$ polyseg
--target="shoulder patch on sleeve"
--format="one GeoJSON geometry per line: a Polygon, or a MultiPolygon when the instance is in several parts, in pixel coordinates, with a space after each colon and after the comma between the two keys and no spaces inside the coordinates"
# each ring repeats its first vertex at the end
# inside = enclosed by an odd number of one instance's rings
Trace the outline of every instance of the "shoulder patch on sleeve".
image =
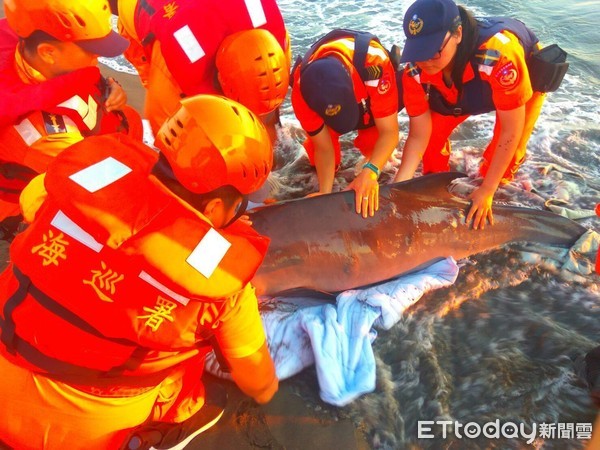
{"type": "Polygon", "coordinates": [[[421,70],[416,64],[412,63],[408,63],[406,66],[406,70],[409,77],[414,77],[412,78],[419,76],[421,72],[421,70]]]}
{"type": "Polygon", "coordinates": [[[389,76],[386,73],[379,81],[377,87],[377,92],[381,95],[383,95],[389,91],[392,85],[392,81],[391,81],[389,76]]]}
{"type": "Polygon", "coordinates": [[[512,87],[518,83],[519,79],[519,73],[518,71],[512,62],[508,62],[501,67],[496,73],[495,77],[499,84],[501,86],[508,89],[512,87]]]}
{"type": "Polygon", "coordinates": [[[491,67],[497,64],[500,58],[501,54],[498,50],[489,49],[475,54],[475,60],[477,64],[485,66],[489,66],[491,67]]]}
{"type": "Polygon", "coordinates": [[[43,118],[46,132],[49,135],[61,133],[67,133],[67,128],[63,116],[58,114],[50,113],[42,111],[43,118]]]}
{"type": "Polygon", "coordinates": [[[365,69],[367,73],[367,80],[379,80],[381,77],[383,73],[383,69],[380,65],[377,65],[373,66],[366,66],[365,69]]]}

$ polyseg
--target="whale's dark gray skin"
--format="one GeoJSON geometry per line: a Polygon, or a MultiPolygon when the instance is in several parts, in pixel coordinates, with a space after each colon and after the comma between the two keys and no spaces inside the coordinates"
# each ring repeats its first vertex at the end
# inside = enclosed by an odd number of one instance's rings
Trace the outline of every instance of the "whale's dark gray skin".
{"type": "Polygon", "coordinates": [[[447,190],[451,181],[466,175],[453,172],[422,176],[409,181],[380,186],[380,209],[374,216],[366,219],[354,212],[354,191],[346,191],[274,204],[255,211],[250,216],[256,230],[271,239],[269,250],[253,281],[259,295],[272,295],[295,289],[304,289],[332,293],[377,283],[425,266],[437,260],[450,256],[459,259],[513,242],[523,241],[550,244],[556,246],[570,246],[587,230],[575,222],[547,211],[526,208],[495,205],[493,209],[495,226],[486,225],[485,229],[474,230],[464,222],[469,202],[454,196],[447,190]]]}

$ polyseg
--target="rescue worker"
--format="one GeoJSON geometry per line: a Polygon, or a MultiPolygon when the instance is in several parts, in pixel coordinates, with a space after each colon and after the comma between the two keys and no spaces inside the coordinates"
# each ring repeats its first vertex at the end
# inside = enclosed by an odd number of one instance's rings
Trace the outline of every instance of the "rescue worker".
{"type": "Polygon", "coordinates": [[[121,54],[129,43],[111,29],[109,5],[106,0],[88,0],[77,2],[62,0],[6,0],[4,4],[6,19],[0,20],[0,113],[2,124],[0,128],[0,225],[2,237],[10,239],[20,221],[18,198],[23,187],[38,173],[44,172],[49,162],[65,148],[89,135],[118,131],[128,132],[142,140],[141,118],[134,110],[126,105],[127,95],[113,79],[104,80],[97,66],[97,55],[112,57],[121,54]]]}
{"type": "Polygon", "coordinates": [[[251,280],[265,254],[269,240],[257,234],[245,221],[236,220],[245,210],[245,196],[261,187],[271,169],[272,147],[265,129],[256,116],[243,106],[223,97],[201,95],[182,100],[180,109],[160,128],[156,142],[160,154],[123,134],[93,136],[69,147],[56,158],[42,177],[44,189],[37,196],[29,191],[39,189],[33,181],[23,195],[33,201],[23,207],[30,224],[11,244],[11,265],[0,275],[0,371],[2,379],[0,391],[0,441],[18,449],[104,449],[137,448],[174,446],[168,430],[203,428],[204,389],[201,379],[206,354],[214,348],[242,391],[261,404],[270,400],[279,386],[268,349],[251,280]]]}
{"type": "Polygon", "coordinates": [[[404,146],[401,163],[394,181],[402,181],[412,178],[421,161],[423,174],[449,170],[450,147],[448,138],[452,131],[470,115],[496,111],[496,121],[493,137],[484,153],[480,171],[484,181],[470,196],[471,204],[466,220],[476,228],[484,228],[487,219],[493,225],[492,200],[498,186],[511,180],[525,158],[527,144],[545,98],[545,94],[532,86],[533,78],[527,67],[527,60],[538,47],[536,36],[519,21],[507,18],[492,18],[476,20],[469,11],[450,0],[417,0],[407,9],[403,24],[406,40],[401,62],[408,62],[402,75],[403,97],[409,117],[409,133],[404,146]]]}
{"type": "Polygon", "coordinates": [[[398,144],[399,130],[397,115],[399,109],[395,70],[388,54],[376,37],[368,33],[345,30],[334,30],[315,43],[293,70],[292,103],[295,115],[308,135],[304,145],[311,163],[316,169],[319,185],[319,193],[332,193],[335,174],[341,159],[339,136],[358,129],[358,136],[353,143],[368,160],[360,173],[347,188],[355,190],[355,210],[364,217],[373,216],[379,205],[379,189],[378,180],[381,170],[398,144]]]}
{"type": "Polygon", "coordinates": [[[113,10],[118,10],[120,33],[132,42],[125,56],[136,68],[146,89],[145,114],[154,132],[177,109],[180,98],[203,93],[224,95],[243,104],[262,118],[274,143],[276,137],[275,124],[279,123],[278,107],[285,98],[289,84],[290,42],[281,13],[275,0],[262,0],[251,2],[240,0],[185,0],[174,2],[167,0],[118,0],[112,0],[113,10]]]}
{"type": "MultiPolygon", "coordinates": [[[[66,100],[76,93],[76,87],[81,84],[94,84],[99,82],[100,76],[98,66],[90,66],[72,71],[35,84],[14,83],[18,74],[14,71],[15,61],[15,49],[19,44],[19,37],[10,27],[6,18],[0,18],[0,93],[2,100],[0,104],[0,128],[11,124],[21,116],[36,110],[52,107],[66,100]]],[[[107,112],[121,109],[126,105],[127,95],[121,86],[111,76],[104,81],[108,84],[108,97],[103,105],[107,112]]]]}

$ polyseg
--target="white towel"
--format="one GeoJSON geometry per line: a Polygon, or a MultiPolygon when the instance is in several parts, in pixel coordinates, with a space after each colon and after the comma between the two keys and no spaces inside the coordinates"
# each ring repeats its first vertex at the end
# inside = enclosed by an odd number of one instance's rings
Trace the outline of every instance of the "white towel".
{"type": "MultiPolygon", "coordinates": [[[[358,397],[375,389],[375,361],[372,344],[377,334],[374,327],[389,329],[400,320],[404,311],[422,297],[425,292],[454,284],[458,273],[458,267],[452,258],[447,258],[424,269],[363,290],[350,290],[339,294],[335,305],[311,298],[289,298],[279,297],[261,300],[260,308],[271,354],[275,363],[277,374],[280,379],[286,379],[315,363],[322,401],[338,406],[344,406],[358,397]]],[[[211,355],[207,360],[207,370],[216,375],[226,377],[219,370],[217,360],[211,355]]]]}

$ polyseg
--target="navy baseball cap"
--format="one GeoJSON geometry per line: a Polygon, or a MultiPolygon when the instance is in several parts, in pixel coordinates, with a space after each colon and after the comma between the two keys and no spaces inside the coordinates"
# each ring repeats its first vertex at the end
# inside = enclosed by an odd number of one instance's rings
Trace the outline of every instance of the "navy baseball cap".
{"type": "Polygon", "coordinates": [[[129,41],[114,31],[110,31],[105,37],[85,40],[80,40],[74,41],[75,44],[87,51],[99,56],[111,58],[122,55],[129,46],[129,41]]]}
{"type": "Polygon", "coordinates": [[[359,110],[354,91],[351,75],[341,61],[333,56],[312,61],[303,69],[300,79],[300,91],[307,105],[323,119],[326,125],[342,135],[356,129],[359,121],[359,110]]]}
{"type": "Polygon", "coordinates": [[[404,17],[403,26],[406,39],[405,45],[400,62],[414,62],[425,61],[434,57],[442,45],[447,32],[460,24],[460,14],[457,5],[451,0],[416,0],[408,9],[404,17]]]}

